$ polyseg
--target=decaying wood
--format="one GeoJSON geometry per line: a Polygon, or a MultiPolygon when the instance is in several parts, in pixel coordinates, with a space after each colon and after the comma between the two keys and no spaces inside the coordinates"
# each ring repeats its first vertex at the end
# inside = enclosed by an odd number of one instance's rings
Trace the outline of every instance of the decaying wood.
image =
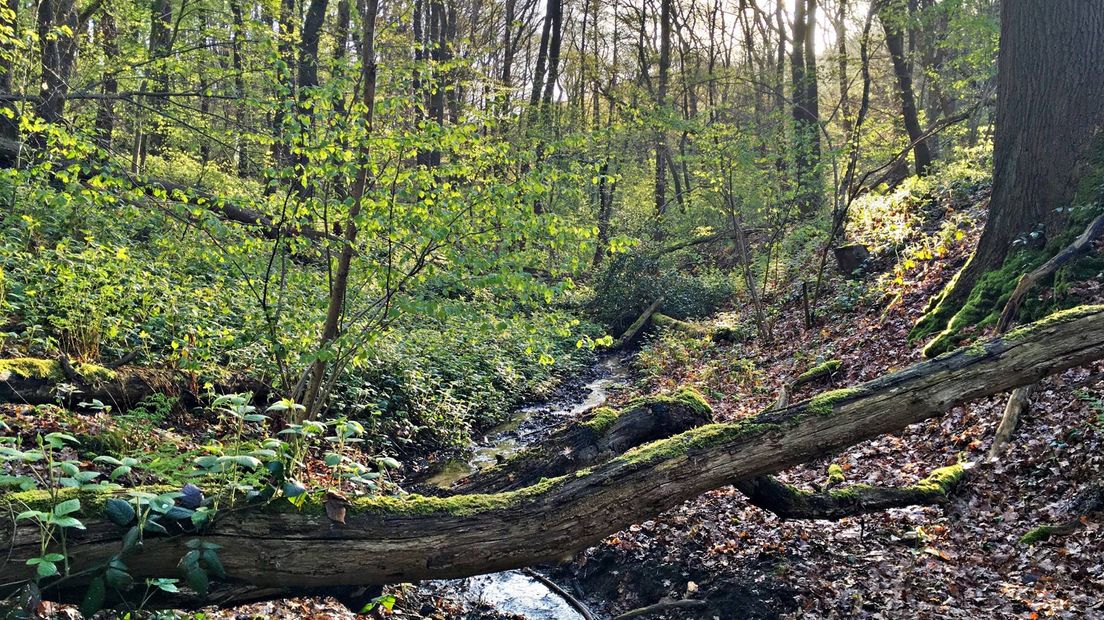
{"type": "Polygon", "coordinates": [[[763,476],[736,482],[735,487],[747,497],[750,503],[774,514],[781,519],[802,519],[837,520],[847,517],[909,506],[938,504],[946,502],[949,494],[960,480],[960,469],[938,470],[929,477],[914,485],[898,487],[855,485],[832,491],[816,492],[805,491],[779,481],[771,476],[763,476]]]}
{"type": "Polygon", "coordinates": [[[613,458],[636,446],[677,434],[713,421],[711,409],[696,393],[685,390],[671,397],[651,397],[639,399],[628,404],[619,411],[604,407],[593,410],[580,422],[562,428],[537,445],[516,455],[501,465],[485,470],[459,482],[449,491],[459,494],[503,492],[527,487],[545,478],[560,476],[613,458]]]}
{"type": "MultiPolygon", "coordinates": [[[[201,539],[223,546],[218,553],[232,583],[259,589],[375,584],[468,576],[552,561],[711,489],[834,454],[847,447],[941,414],[954,405],[1038,381],[1042,377],[1104,357],[1104,306],[1091,306],[1069,311],[990,340],[884,376],[851,389],[834,391],[792,406],[733,423],[711,424],[641,447],[599,466],[510,493],[439,498],[411,497],[355,500],[347,511],[345,526],[329,521],[313,499],[300,512],[279,501],[269,508],[223,510],[201,539]]],[[[98,566],[118,551],[124,530],[102,519],[89,499],[80,517],[88,529],[70,533],[67,547],[73,572],[80,573],[98,566]]],[[[40,555],[38,528],[0,520],[0,546],[8,550],[0,571],[0,582],[7,591],[30,575],[26,560],[40,555]]],[[[140,582],[147,577],[173,576],[192,536],[147,537],[142,550],[126,559],[131,573],[140,582]]],[[[79,576],[65,582],[71,590],[49,593],[64,599],[82,596],[79,576]]],[[[13,505],[30,498],[10,493],[1,500],[13,505]]]]}
{"type": "Polygon", "coordinates": [[[990,460],[998,459],[1006,447],[1019,423],[1020,418],[1028,410],[1031,395],[1034,390],[1034,385],[1026,385],[1014,389],[1008,399],[999,425],[990,448],[989,455],[990,460]]]}
{"type": "MultiPolygon", "coordinates": [[[[94,374],[83,374],[63,357],[57,361],[56,373],[22,375],[16,372],[0,370],[0,403],[38,405],[59,403],[71,408],[76,407],[82,402],[97,400],[117,411],[125,411],[151,395],[158,394],[180,398],[182,405],[188,407],[200,404],[200,400],[190,378],[180,373],[134,366],[123,366],[113,369],[104,368],[94,374]]],[[[272,388],[256,380],[244,380],[239,378],[215,386],[222,393],[251,391],[258,400],[264,401],[272,388]]],[[[31,360],[35,362],[52,363],[48,360],[31,360]]]]}
{"type": "Polygon", "coordinates": [[[700,609],[707,606],[707,602],[702,600],[686,599],[675,600],[669,599],[664,599],[656,603],[648,606],[635,609],[616,616],[613,620],[627,620],[644,617],[667,611],[680,610],[700,609]]]}

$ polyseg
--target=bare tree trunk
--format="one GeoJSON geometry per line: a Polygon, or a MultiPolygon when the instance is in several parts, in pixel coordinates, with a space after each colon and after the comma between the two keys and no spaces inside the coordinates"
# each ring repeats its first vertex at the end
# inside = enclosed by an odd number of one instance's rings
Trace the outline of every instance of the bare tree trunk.
{"type": "MultiPolygon", "coordinates": [[[[118,80],[113,69],[109,68],[104,74],[101,93],[106,97],[97,103],[97,111],[95,123],[95,131],[97,142],[101,148],[110,151],[112,147],[113,135],[115,123],[115,103],[112,97],[118,93],[118,80]]],[[[109,62],[119,56],[119,48],[117,40],[117,29],[115,19],[110,9],[105,9],[96,26],[96,32],[105,57],[109,62]]]]}
{"type": "Polygon", "coordinates": [[[886,43],[889,50],[898,87],[898,94],[901,101],[902,116],[913,150],[916,174],[923,177],[931,167],[932,159],[929,148],[919,121],[912,80],[911,63],[907,60],[904,39],[905,30],[902,24],[908,17],[904,3],[896,0],[879,0],[878,15],[886,36],[886,43]]]}
{"type": "Polygon", "coordinates": [[[74,0],[40,0],[37,25],[41,51],[41,61],[42,83],[40,97],[36,107],[36,114],[48,123],[61,123],[70,84],[70,80],[77,53],[76,33],[78,29],[78,15],[74,0]],[[63,31],[60,26],[67,27],[63,31]]]}

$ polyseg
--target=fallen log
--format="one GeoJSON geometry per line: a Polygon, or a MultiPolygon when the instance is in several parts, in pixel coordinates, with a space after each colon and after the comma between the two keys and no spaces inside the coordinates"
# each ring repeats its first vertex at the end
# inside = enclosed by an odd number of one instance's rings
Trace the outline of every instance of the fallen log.
{"type": "Polygon", "coordinates": [[[897,487],[854,485],[830,491],[818,492],[805,491],[779,481],[771,476],[760,476],[747,480],[736,481],[735,486],[753,505],[771,512],[781,519],[802,519],[837,520],[847,517],[909,506],[938,504],[946,502],[949,494],[960,481],[965,471],[961,464],[937,469],[924,479],[913,485],[897,487]]]}
{"type": "MultiPolygon", "coordinates": [[[[565,475],[609,460],[647,441],[668,437],[712,421],[712,410],[698,393],[685,389],[670,397],[656,396],[636,400],[619,411],[604,407],[598,408],[580,422],[561,429],[540,445],[519,453],[506,462],[460,481],[448,491],[453,494],[474,493],[495,493],[519,489],[538,483],[541,479],[565,475]]],[[[833,520],[901,507],[944,503],[965,472],[961,465],[938,469],[916,484],[903,487],[856,485],[824,492],[805,491],[766,475],[734,482],[752,504],[783,519],[810,519],[833,520]]]]}
{"type": "MultiPolygon", "coordinates": [[[[133,578],[176,576],[178,563],[190,551],[189,538],[220,546],[219,555],[230,583],[256,590],[374,584],[459,577],[554,561],[706,491],[747,478],[776,472],[938,415],[957,404],[1038,381],[1042,377],[1104,357],[1104,306],[1090,306],[1063,312],[995,338],[886,375],[853,388],[832,391],[800,403],[734,423],[711,424],[637,448],[606,463],[508,493],[432,498],[415,496],[361,498],[349,502],[342,525],[326,517],[322,498],[312,495],[299,510],[280,500],[263,507],[222,510],[202,535],[146,536],[143,549],[126,559],[133,578]]],[[[118,551],[125,530],[103,518],[104,495],[83,493],[79,517],[87,529],[70,531],[66,547],[73,575],[50,593],[65,600],[84,595],[79,586],[118,551]]],[[[26,560],[41,555],[39,528],[0,520],[0,543],[8,552],[0,570],[0,595],[13,590],[32,576],[26,560]]],[[[5,494],[0,500],[10,510],[53,505],[45,492],[5,494]]]]}
{"type": "MultiPolygon", "coordinates": [[[[83,402],[99,401],[117,411],[125,411],[153,394],[179,397],[184,406],[200,405],[200,399],[191,386],[192,381],[186,375],[168,370],[131,366],[112,368],[87,363],[71,365],[65,359],[55,360],[36,358],[0,359],[0,403],[34,405],[61,404],[73,409],[83,402]]],[[[265,402],[273,389],[260,381],[235,379],[215,386],[220,393],[250,391],[259,402],[265,402]]]]}
{"type": "Polygon", "coordinates": [[[477,473],[453,486],[449,491],[454,494],[491,493],[514,490],[532,485],[541,479],[561,476],[585,467],[610,460],[631,448],[680,433],[713,421],[712,411],[701,395],[692,390],[684,389],[671,396],[653,396],[632,401],[619,410],[606,407],[597,408],[581,421],[562,428],[534,447],[519,453],[501,465],[477,473]]]}
{"type": "Polygon", "coordinates": [[[738,331],[730,327],[724,327],[708,328],[674,318],[656,311],[652,316],[652,322],[657,326],[684,333],[701,338],[707,337],[716,342],[733,342],[740,339],[738,331]]]}
{"type": "Polygon", "coordinates": [[[665,300],[662,296],[653,302],[623,333],[610,347],[613,350],[620,350],[628,347],[635,343],[643,333],[645,328],[649,325],[652,317],[665,300]]]}

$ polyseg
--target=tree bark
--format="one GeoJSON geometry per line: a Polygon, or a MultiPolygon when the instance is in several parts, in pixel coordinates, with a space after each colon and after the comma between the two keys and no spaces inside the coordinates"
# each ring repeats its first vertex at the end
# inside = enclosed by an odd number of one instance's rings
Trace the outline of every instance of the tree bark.
{"type": "MultiPolygon", "coordinates": [[[[95,133],[97,142],[101,148],[111,151],[115,121],[115,102],[112,97],[118,93],[118,81],[114,71],[110,68],[103,76],[102,92],[106,97],[97,103],[97,111],[95,123],[95,133]]],[[[117,40],[117,28],[115,18],[110,9],[105,9],[96,26],[96,32],[105,57],[109,63],[119,56],[119,48],[117,40]]]]}
{"type": "Polygon", "coordinates": [[[36,107],[36,114],[48,123],[61,123],[77,51],[76,32],[78,28],[78,15],[74,0],[42,0],[39,5],[37,26],[41,50],[41,66],[42,80],[41,95],[36,107]],[[70,35],[58,27],[66,26],[70,35]]]}
{"type": "MultiPolygon", "coordinates": [[[[1104,306],[1088,306],[1057,315],[992,340],[927,361],[849,389],[826,393],[803,403],[733,423],[711,424],[634,450],[599,466],[511,493],[440,498],[371,498],[352,501],[341,524],[328,520],[315,498],[300,512],[279,501],[267,508],[223,510],[208,531],[173,537],[146,536],[142,550],[126,559],[135,580],[174,575],[192,537],[222,546],[218,553],[231,581],[257,589],[378,584],[434,578],[452,578],[552,561],[601,540],[607,535],[717,487],[791,467],[941,414],[957,404],[1031,383],[1042,377],[1104,357],[1104,306]]],[[[74,574],[96,566],[117,552],[124,530],[100,518],[86,494],[85,513],[78,513],[87,529],[71,533],[66,547],[74,574]]],[[[8,550],[8,561],[0,567],[0,589],[12,590],[33,571],[24,560],[41,555],[38,527],[14,524],[0,519],[0,544],[8,550]]],[[[20,503],[42,502],[44,494],[8,494],[3,498],[13,510],[21,510],[20,503]]],[[[47,592],[62,599],[80,596],[81,575],[62,584],[73,589],[47,592]]]]}
{"type": "Polygon", "coordinates": [[[1066,226],[1068,207],[1079,182],[1091,164],[1093,150],[1102,148],[1100,135],[1104,122],[1104,4],[1079,0],[1059,0],[1036,2],[1029,0],[1003,0],[1001,11],[1001,43],[998,60],[996,128],[994,142],[994,177],[988,217],[976,250],[964,267],[932,305],[932,309],[919,327],[928,332],[942,328],[960,309],[984,273],[1001,265],[1020,237],[1034,231],[1053,237],[1066,226]]]}

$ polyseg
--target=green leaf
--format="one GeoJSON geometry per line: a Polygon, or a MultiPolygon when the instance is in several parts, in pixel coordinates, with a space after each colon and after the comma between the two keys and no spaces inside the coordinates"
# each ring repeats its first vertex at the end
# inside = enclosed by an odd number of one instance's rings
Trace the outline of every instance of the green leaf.
{"type": "Polygon", "coordinates": [[[105,503],[105,516],[113,523],[121,527],[124,527],[130,524],[136,516],[135,511],[131,503],[118,498],[110,498],[105,503]]]}
{"type": "Polygon", "coordinates": [[[83,530],[86,529],[83,523],[74,517],[64,516],[62,517],[53,517],[52,522],[62,528],[71,528],[83,530]]]}
{"type": "Polygon", "coordinates": [[[136,526],[132,526],[126,533],[123,538],[122,551],[124,554],[139,547],[141,543],[141,530],[136,526]]]}
{"type": "Polygon", "coordinates": [[[70,514],[80,509],[80,503],[79,499],[71,499],[62,502],[56,505],[53,510],[53,514],[57,516],[62,516],[70,514]]]}
{"type": "Polygon", "coordinates": [[[42,561],[37,564],[36,572],[39,578],[46,578],[58,574],[58,569],[55,563],[46,561],[42,561]]]}
{"type": "Polygon", "coordinates": [[[106,592],[105,581],[103,577],[95,577],[90,583],[80,607],[81,614],[85,617],[90,617],[98,611],[102,609],[106,598],[106,592]]]}
{"type": "Polygon", "coordinates": [[[207,573],[201,568],[197,566],[186,569],[186,583],[202,597],[206,596],[209,585],[209,579],[207,573]]]}
{"type": "Polygon", "coordinates": [[[115,566],[110,566],[105,573],[106,582],[117,590],[124,591],[129,589],[133,584],[133,577],[125,569],[121,569],[115,566]]]}
{"type": "Polygon", "coordinates": [[[324,463],[328,466],[333,467],[341,463],[342,458],[340,454],[332,453],[327,453],[324,458],[324,463]]]}

